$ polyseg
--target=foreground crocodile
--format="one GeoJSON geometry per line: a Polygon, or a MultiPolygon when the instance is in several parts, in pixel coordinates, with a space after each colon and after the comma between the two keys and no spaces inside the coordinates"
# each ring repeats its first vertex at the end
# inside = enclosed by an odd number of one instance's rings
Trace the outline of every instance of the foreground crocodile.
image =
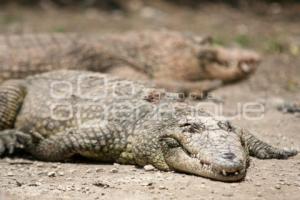
{"type": "Polygon", "coordinates": [[[224,119],[212,116],[197,107],[192,107],[185,103],[177,101],[172,95],[162,90],[148,88],[136,82],[125,81],[121,79],[98,73],[75,71],[54,71],[20,80],[10,80],[3,83],[0,88],[0,154],[11,153],[17,148],[23,148],[37,158],[46,161],[63,161],[77,154],[103,162],[115,162],[123,164],[135,164],[141,166],[150,164],[160,170],[167,171],[171,170],[198,175],[221,181],[239,181],[245,176],[248,163],[248,154],[263,159],[269,159],[274,158],[285,159],[298,153],[294,150],[281,150],[273,147],[259,140],[248,131],[237,127],[224,119]]]}
{"type": "Polygon", "coordinates": [[[208,91],[218,87],[225,83],[236,81],[247,77],[254,72],[260,60],[259,56],[255,53],[251,51],[233,49],[231,50],[219,47],[215,47],[209,42],[209,38],[202,38],[177,32],[167,31],[143,31],[139,32],[130,32],[122,34],[112,34],[104,36],[82,36],[74,34],[41,34],[17,36],[4,36],[0,37],[0,82],[7,79],[14,78],[24,78],[25,76],[58,69],[68,69],[85,70],[109,73],[122,77],[132,79],[153,80],[155,85],[177,92],[201,94],[202,91],[208,91]]]}

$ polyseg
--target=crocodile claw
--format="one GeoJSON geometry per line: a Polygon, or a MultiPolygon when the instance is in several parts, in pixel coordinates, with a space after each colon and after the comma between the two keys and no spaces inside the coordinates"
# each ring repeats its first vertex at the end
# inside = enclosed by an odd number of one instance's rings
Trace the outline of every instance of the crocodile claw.
{"type": "Polygon", "coordinates": [[[5,131],[0,131],[0,156],[4,155],[5,153],[12,154],[13,154],[16,148],[21,148],[31,137],[21,132],[14,130],[3,130],[5,131]]]}
{"type": "Polygon", "coordinates": [[[0,134],[0,156],[4,154],[6,151],[8,154],[12,154],[13,153],[15,148],[17,145],[17,139],[15,135],[13,134],[9,134],[9,131],[5,130],[7,131],[2,131],[0,134]]]}

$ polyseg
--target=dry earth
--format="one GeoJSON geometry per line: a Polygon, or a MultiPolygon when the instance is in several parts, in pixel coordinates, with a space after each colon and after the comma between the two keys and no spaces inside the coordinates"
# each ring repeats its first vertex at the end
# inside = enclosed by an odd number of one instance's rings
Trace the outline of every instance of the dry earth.
{"type": "MultiPolygon", "coordinates": [[[[299,24],[300,18],[296,7],[281,8],[280,13],[273,6],[267,13],[256,13],[237,10],[223,6],[208,6],[195,10],[181,9],[171,6],[162,5],[159,9],[152,7],[145,7],[131,14],[124,14],[120,12],[110,13],[93,10],[88,10],[79,12],[71,11],[60,12],[54,8],[46,11],[19,10],[13,7],[0,9],[0,32],[4,33],[21,32],[70,31],[93,32],[119,32],[132,29],[151,29],[168,28],[208,35],[212,35],[218,38],[218,43],[222,43],[254,48],[263,54],[264,60],[256,74],[248,80],[238,84],[226,86],[212,93],[213,96],[224,101],[223,114],[234,117],[235,123],[252,130],[262,139],[280,147],[292,147],[300,150],[300,114],[288,114],[277,111],[276,105],[283,101],[300,101],[300,28],[299,24]],[[238,105],[244,105],[248,102],[256,102],[264,106],[263,118],[256,120],[247,120],[245,110],[239,109],[238,105]]],[[[133,166],[109,165],[83,162],[75,163],[50,163],[40,162],[28,159],[0,159],[0,200],[77,199],[225,199],[300,199],[300,154],[288,160],[260,160],[252,158],[245,181],[237,183],[225,183],[213,181],[199,177],[176,173],[168,173],[157,171],[146,171],[133,166]]]]}

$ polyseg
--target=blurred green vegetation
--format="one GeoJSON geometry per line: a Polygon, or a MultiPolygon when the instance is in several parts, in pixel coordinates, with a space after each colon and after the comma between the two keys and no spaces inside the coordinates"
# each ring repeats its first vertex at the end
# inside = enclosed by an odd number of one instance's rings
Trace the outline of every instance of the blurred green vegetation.
{"type": "Polygon", "coordinates": [[[299,81],[297,80],[291,79],[286,83],[286,87],[285,87],[288,91],[293,92],[299,91],[299,86],[300,88],[299,81]]]}
{"type": "Polygon", "coordinates": [[[56,26],[58,27],[54,27],[53,31],[58,33],[62,33],[66,32],[66,31],[65,27],[61,26],[56,26]]]}
{"type": "Polygon", "coordinates": [[[9,14],[11,15],[5,14],[4,15],[0,15],[0,24],[6,25],[21,21],[21,16],[15,15],[9,14]]]}
{"type": "Polygon", "coordinates": [[[285,51],[286,49],[284,44],[278,40],[274,38],[272,39],[267,40],[264,44],[264,49],[266,52],[273,53],[281,53],[285,51]]]}
{"type": "Polygon", "coordinates": [[[234,39],[234,40],[240,47],[244,47],[245,48],[250,46],[251,42],[251,41],[250,37],[244,34],[239,34],[241,35],[237,35],[234,39]]]}
{"type": "Polygon", "coordinates": [[[216,46],[226,46],[228,44],[226,40],[227,39],[225,39],[221,36],[215,36],[211,39],[213,39],[212,44],[216,46]]]}

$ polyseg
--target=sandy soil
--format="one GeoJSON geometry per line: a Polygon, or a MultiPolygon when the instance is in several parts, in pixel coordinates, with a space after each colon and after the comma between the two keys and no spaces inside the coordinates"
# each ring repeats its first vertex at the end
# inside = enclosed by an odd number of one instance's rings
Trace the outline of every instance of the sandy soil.
{"type": "MultiPolygon", "coordinates": [[[[265,13],[256,13],[237,10],[223,6],[211,6],[194,10],[180,9],[170,6],[162,5],[159,9],[151,7],[146,7],[132,14],[124,14],[120,12],[110,13],[93,10],[87,10],[80,13],[72,11],[58,12],[55,8],[46,11],[18,10],[14,8],[8,8],[0,10],[0,32],[5,33],[20,32],[71,31],[92,32],[119,32],[134,29],[146,28],[150,29],[167,28],[184,31],[188,31],[206,35],[212,35],[218,38],[218,42],[236,46],[251,47],[261,52],[264,59],[256,74],[246,81],[225,87],[213,92],[213,96],[224,101],[224,114],[228,116],[245,116],[243,110],[238,109],[237,105],[249,102],[261,103],[265,108],[262,119],[256,120],[248,120],[243,117],[236,117],[232,120],[237,124],[250,129],[259,137],[272,144],[282,147],[294,148],[300,150],[300,116],[296,114],[288,114],[277,111],[276,105],[283,101],[300,101],[300,57],[297,49],[300,45],[300,34],[299,17],[296,11],[293,16],[290,11],[297,8],[282,8],[280,16],[272,11],[265,13]]],[[[157,171],[146,171],[133,166],[109,165],[83,162],[77,163],[47,163],[17,158],[13,159],[7,158],[0,160],[0,200],[73,199],[202,199],[300,199],[300,154],[288,160],[260,160],[252,158],[245,181],[237,183],[226,183],[218,182],[199,177],[176,173],[168,173],[157,171]]]]}

